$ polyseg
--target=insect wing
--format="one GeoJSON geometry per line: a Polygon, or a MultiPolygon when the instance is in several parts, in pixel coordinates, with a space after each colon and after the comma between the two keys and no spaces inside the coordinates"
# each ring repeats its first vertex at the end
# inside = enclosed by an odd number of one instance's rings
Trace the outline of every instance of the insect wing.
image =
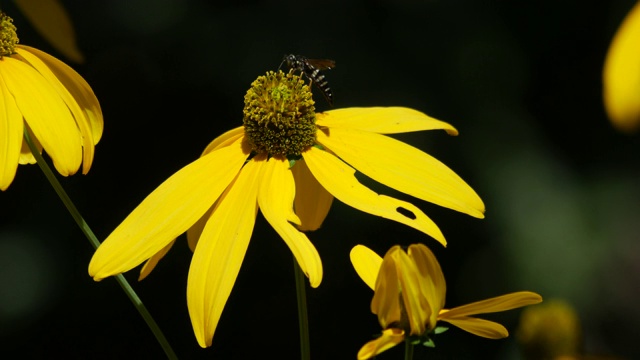
{"type": "Polygon", "coordinates": [[[307,63],[313,67],[320,70],[324,70],[331,69],[335,67],[335,61],[328,59],[306,59],[307,63]]]}

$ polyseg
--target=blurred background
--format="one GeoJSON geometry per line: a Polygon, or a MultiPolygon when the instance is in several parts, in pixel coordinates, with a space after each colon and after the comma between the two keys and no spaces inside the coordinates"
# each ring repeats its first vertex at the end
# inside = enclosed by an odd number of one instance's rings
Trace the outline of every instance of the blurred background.
{"type": "MultiPolygon", "coordinates": [[[[39,48],[70,64],[89,82],[100,101],[105,119],[105,130],[90,173],[60,180],[97,236],[103,240],[143,198],[174,172],[197,158],[206,145],[221,132],[241,125],[244,94],[256,77],[278,67],[285,53],[336,60],[336,68],[325,73],[334,94],[334,108],[365,106],[408,106],[455,125],[461,134],[455,138],[441,131],[406,134],[396,137],[435,156],[465,179],[486,202],[486,219],[480,220],[403,195],[362,177],[363,182],[379,192],[413,202],[435,220],[449,241],[447,249],[414,229],[352,209],[336,201],[322,229],[310,235],[323,260],[325,274],[321,287],[308,290],[312,357],[316,359],[353,359],[361,346],[381,330],[369,310],[372,293],[352,270],[348,255],[352,246],[363,243],[383,255],[391,245],[425,242],[439,257],[448,284],[447,308],[514,291],[529,290],[540,293],[545,300],[562,299],[573,306],[581,320],[584,354],[640,359],[635,332],[640,326],[640,160],[640,136],[618,133],[610,124],[602,107],[602,68],[606,51],[616,28],[636,1],[616,0],[606,2],[562,1],[343,1],[312,2],[168,0],[114,0],[85,2],[63,1],[73,21],[85,63],[73,63],[46,42],[11,1],[2,1],[2,9],[15,20],[21,43],[39,48]]],[[[61,356],[71,359],[164,358],[163,350],[113,278],[96,283],[86,273],[93,250],[62,205],[37,166],[20,166],[14,183],[0,197],[0,352],[30,358],[61,356]]],[[[209,349],[201,349],[194,338],[186,306],[186,281],[191,254],[183,237],[146,280],[137,282],[139,267],[126,275],[181,359],[299,358],[298,331],[291,253],[273,229],[260,215],[241,271],[209,349]]],[[[434,338],[436,349],[418,349],[414,359],[488,358],[522,359],[516,336],[521,309],[485,317],[503,323],[512,334],[505,340],[485,340],[454,328],[434,338]]],[[[402,359],[402,346],[381,355],[380,359],[402,359]]],[[[315,91],[319,111],[329,107],[315,91]]]]}

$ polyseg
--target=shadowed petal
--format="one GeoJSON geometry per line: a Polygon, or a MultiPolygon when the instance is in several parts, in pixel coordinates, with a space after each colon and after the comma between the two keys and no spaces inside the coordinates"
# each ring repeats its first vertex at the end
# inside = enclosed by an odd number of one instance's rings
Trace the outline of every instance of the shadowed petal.
{"type": "Polygon", "coordinates": [[[146,278],[156,266],[159,261],[166,255],[171,248],[175,242],[175,240],[173,240],[158,252],[148,259],[141,269],[138,281],[140,281],[146,278]]]}
{"type": "Polygon", "coordinates": [[[446,288],[446,282],[440,266],[435,256],[428,247],[422,244],[414,244],[409,246],[408,250],[408,254],[414,263],[422,281],[424,292],[421,296],[427,299],[431,311],[429,319],[429,328],[433,329],[437,321],[438,314],[445,304],[446,288]]]}
{"type": "MultiPolygon", "coordinates": [[[[245,165],[236,179],[228,188],[211,215],[198,242],[192,259],[188,277],[187,292],[188,308],[195,335],[200,346],[204,348],[211,345],[213,336],[222,312],[233,287],[244,258],[252,233],[258,209],[257,194],[266,162],[260,154],[245,165]]],[[[223,148],[205,157],[229,148],[223,148]]]]}
{"type": "Polygon", "coordinates": [[[314,231],[320,228],[329,211],[333,201],[333,196],[317,181],[308,168],[303,158],[296,161],[294,166],[291,169],[295,180],[296,190],[296,195],[294,205],[295,211],[300,219],[301,224],[298,228],[302,231],[314,231]]]}
{"type": "Polygon", "coordinates": [[[392,328],[383,331],[382,335],[378,338],[369,342],[363,346],[360,350],[357,355],[358,360],[364,360],[369,359],[391,348],[404,341],[404,331],[399,329],[392,328]]]}
{"type": "MultiPolygon", "coordinates": [[[[394,323],[400,321],[402,316],[400,304],[400,292],[401,288],[399,278],[398,269],[395,262],[389,256],[385,256],[380,267],[379,275],[376,280],[374,295],[370,304],[371,312],[377,315],[380,325],[385,328],[394,323]]],[[[395,246],[388,251],[390,252],[399,247],[395,246]]]]}
{"type": "Polygon", "coordinates": [[[301,268],[309,279],[310,285],[314,288],[320,285],[323,274],[321,259],[316,249],[305,234],[296,229],[291,223],[299,225],[300,221],[292,209],[295,195],[295,185],[293,175],[289,167],[289,162],[272,157],[268,161],[263,173],[258,196],[259,207],[265,218],[283,239],[293,254],[301,268]]]}
{"type": "Polygon", "coordinates": [[[73,116],[53,87],[35,69],[19,60],[4,56],[0,70],[0,76],[13,96],[19,109],[27,123],[53,161],[56,169],[61,175],[66,176],[73,174],[79,169],[82,158],[81,138],[73,116]]]}
{"type": "Polygon", "coordinates": [[[0,190],[6,190],[12,182],[16,174],[20,156],[23,139],[24,124],[22,115],[17,106],[4,81],[0,77],[0,141],[0,179],[0,190]]]}
{"type": "Polygon", "coordinates": [[[374,251],[363,245],[357,245],[351,249],[350,256],[351,262],[355,270],[362,280],[373,290],[375,290],[375,284],[383,259],[377,254],[374,251]]]}
{"type": "Polygon", "coordinates": [[[458,133],[454,127],[447,123],[430,117],[423,113],[413,109],[402,107],[371,107],[365,108],[351,107],[353,108],[336,109],[317,114],[317,125],[332,128],[348,128],[384,134],[413,132],[418,131],[443,129],[450,135],[457,135],[458,133]]]}
{"type": "Polygon", "coordinates": [[[439,319],[444,320],[478,314],[489,313],[504,311],[529,305],[540,303],[543,299],[539,294],[527,291],[521,291],[500,296],[476,302],[454,308],[439,315],[439,319]]]}
{"type": "Polygon", "coordinates": [[[174,174],[149,195],[111,234],[97,250],[89,265],[89,274],[97,281],[109,276],[115,275],[131,269],[152,256],[185,231],[205,213],[237,174],[249,154],[242,149],[241,141],[232,146],[218,150],[198,159],[174,174]]]}
{"type": "MultiPolygon", "coordinates": [[[[429,280],[421,277],[416,265],[404,250],[400,246],[396,245],[386,254],[383,260],[383,265],[388,256],[392,259],[396,266],[398,279],[400,283],[401,294],[407,318],[411,330],[409,335],[421,335],[426,331],[426,327],[431,325],[428,321],[432,314],[432,310],[429,303],[432,300],[426,296],[425,281],[429,280]]],[[[384,296],[394,296],[392,292],[384,296]]],[[[378,290],[376,287],[376,295],[377,295],[378,290]]]]}
{"type": "Polygon", "coordinates": [[[321,131],[317,131],[317,141],[332,151],[343,160],[367,176],[387,186],[426,201],[480,218],[484,217],[484,205],[482,201],[472,188],[468,185],[454,172],[441,162],[427,154],[402,142],[383,135],[344,128],[328,129],[328,135],[321,131]]]}
{"type": "Polygon", "coordinates": [[[485,337],[483,338],[498,339],[508,337],[509,334],[506,328],[501,324],[488,320],[471,317],[467,317],[461,316],[454,319],[441,319],[441,320],[449,323],[461,329],[478,336],[485,337]]]}
{"type": "Polygon", "coordinates": [[[311,146],[303,155],[307,164],[313,175],[325,189],[342,202],[352,207],[362,211],[396,221],[412,227],[429,235],[444,245],[447,245],[444,237],[435,223],[424,214],[420,209],[409,203],[386,196],[377,194],[359,183],[355,177],[355,170],[330,153],[311,146]]]}
{"type": "Polygon", "coordinates": [[[244,126],[239,127],[235,128],[226,132],[219,136],[210,143],[208,145],[203,152],[201,156],[205,155],[212,151],[222,147],[228,146],[244,135],[244,126]]]}

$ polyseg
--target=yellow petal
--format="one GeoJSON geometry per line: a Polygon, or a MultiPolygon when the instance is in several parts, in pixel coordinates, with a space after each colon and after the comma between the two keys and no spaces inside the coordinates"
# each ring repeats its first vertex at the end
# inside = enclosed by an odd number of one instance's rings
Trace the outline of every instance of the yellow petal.
{"type": "Polygon", "coordinates": [[[86,174],[91,166],[94,155],[94,147],[93,136],[89,119],[85,116],[85,112],[80,107],[75,99],[46,64],[36,56],[23,49],[16,48],[16,52],[21,56],[45,78],[56,91],[60,97],[65,103],[71,112],[80,131],[82,140],[83,154],[83,173],[86,174]]]}
{"type": "Polygon", "coordinates": [[[228,146],[244,135],[244,126],[239,127],[235,128],[224,133],[216,138],[210,143],[208,145],[203,152],[201,156],[203,156],[219,148],[228,146]]]}
{"type": "Polygon", "coordinates": [[[482,201],[472,188],[468,185],[454,172],[441,162],[427,154],[402,142],[383,135],[344,128],[328,129],[328,135],[321,131],[317,131],[317,141],[328,148],[347,163],[372,179],[392,188],[426,201],[480,218],[484,217],[484,205],[482,201]]]}
{"type": "Polygon", "coordinates": [[[446,292],[446,282],[440,266],[435,256],[428,247],[422,244],[414,244],[409,246],[408,255],[416,266],[417,271],[420,273],[422,288],[425,292],[421,295],[427,300],[431,310],[429,318],[429,328],[433,329],[437,321],[437,317],[440,311],[444,307],[446,292]]]}
{"type": "Polygon", "coordinates": [[[412,204],[386,196],[377,194],[359,183],[355,176],[355,170],[333,155],[314,147],[310,148],[302,154],[313,175],[323,187],[339,200],[352,207],[362,211],[396,221],[414,228],[431,236],[442,244],[447,245],[444,237],[436,224],[419,209],[412,204]]]}
{"type": "Polygon", "coordinates": [[[267,163],[263,171],[258,197],[259,207],[265,218],[284,240],[296,259],[302,270],[309,279],[310,285],[314,288],[320,285],[323,274],[321,259],[316,249],[305,235],[290,223],[297,224],[301,222],[293,210],[293,206],[296,189],[293,176],[289,167],[289,162],[285,159],[278,159],[272,156],[267,163]]]}
{"type": "Polygon", "coordinates": [[[393,252],[402,250],[396,245],[389,250],[383,259],[381,264],[379,273],[376,280],[374,295],[370,305],[372,313],[377,314],[380,325],[385,328],[392,324],[400,321],[402,316],[400,304],[400,286],[398,270],[394,259],[389,254],[393,252]]]}
{"type": "Polygon", "coordinates": [[[470,317],[457,317],[454,319],[443,319],[443,320],[472,334],[486,338],[493,339],[498,339],[508,337],[509,334],[506,328],[500,324],[492,321],[470,317]]]}
{"type": "Polygon", "coordinates": [[[358,360],[364,360],[369,359],[395,346],[404,341],[404,331],[399,329],[392,328],[383,331],[382,335],[378,338],[369,342],[363,346],[360,350],[357,355],[358,360]]]}
{"type": "MultiPolygon", "coordinates": [[[[20,151],[20,158],[19,163],[24,165],[25,164],[35,164],[36,162],[35,156],[32,154],[30,149],[27,143],[25,138],[23,137],[21,150],[20,151]]],[[[25,123],[25,127],[29,133],[31,139],[35,146],[38,150],[41,155],[43,148],[42,146],[33,133],[25,123]]]]}
{"type": "MultiPolygon", "coordinates": [[[[235,181],[227,190],[209,219],[198,242],[192,259],[188,277],[187,292],[188,309],[197,341],[201,347],[211,346],[213,336],[224,307],[233,287],[246,252],[254,225],[258,207],[257,196],[263,167],[266,163],[264,160],[260,161],[260,156],[256,156],[243,167],[235,181]]],[[[222,148],[204,157],[205,158],[228,148],[222,148]]]]}
{"type": "Polygon", "coordinates": [[[129,270],[152,256],[185,231],[208,210],[236,175],[248,156],[248,152],[239,141],[232,146],[213,152],[184,167],[164,182],[145,199],[109,236],[96,251],[91,260],[88,273],[97,281],[129,270]]]}
{"type": "Polygon", "coordinates": [[[39,33],[55,48],[71,60],[77,63],[82,63],[84,60],[84,56],[77,46],[75,32],[70,19],[63,5],[58,0],[16,0],[14,1],[21,11],[39,33]]]}
{"type": "Polygon", "coordinates": [[[214,205],[193,225],[188,229],[186,234],[189,248],[193,252],[194,252],[198,241],[204,228],[210,217],[216,205],[214,205]]]}
{"type": "Polygon", "coordinates": [[[640,41],[640,3],[637,2],[633,8],[628,14],[618,29],[610,45],[605,61],[603,75],[603,91],[605,107],[611,121],[616,128],[625,132],[635,132],[640,126],[640,49],[638,45],[640,41]]]}
{"type": "Polygon", "coordinates": [[[0,190],[5,191],[12,182],[16,174],[20,156],[23,139],[24,124],[22,116],[14,100],[5,83],[0,78],[0,190]]]}
{"type": "Polygon", "coordinates": [[[406,252],[397,246],[397,251],[390,252],[384,257],[391,256],[396,266],[399,279],[404,307],[411,331],[409,335],[423,335],[427,329],[432,312],[429,302],[431,299],[426,296],[425,283],[428,279],[421,277],[416,265],[406,252]]]}
{"type": "Polygon", "coordinates": [[[0,70],[0,76],[13,96],[19,109],[27,123],[53,161],[55,167],[61,175],[66,176],[73,174],[78,170],[82,159],[81,137],[72,115],[66,105],[54,89],[43,76],[30,66],[19,60],[4,56],[0,70]]]}
{"type": "Polygon", "coordinates": [[[472,303],[454,308],[440,314],[438,318],[442,320],[458,318],[477,314],[490,313],[504,311],[529,305],[540,303],[543,299],[539,294],[527,291],[521,291],[500,296],[472,303]]]}
{"type": "Polygon", "coordinates": [[[146,278],[156,266],[159,261],[166,255],[171,248],[175,242],[175,240],[173,240],[158,252],[148,259],[141,269],[138,281],[140,281],[146,278]]]}
{"type": "Polygon", "coordinates": [[[363,245],[357,245],[350,251],[350,260],[355,270],[362,280],[374,291],[376,281],[383,259],[377,254],[374,251],[363,245]]]}
{"type": "Polygon", "coordinates": [[[63,62],[52,56],[38,49],[29,46],[19,45],[17,49],[23,49],[35,55],[46,64],[56,77],[64,86],[68,90],[85,114],[85,118],[88,119],[92,134],[94,145],[98,143],[102,135],[103,129],[103,116],[99,102],[92,89],[85,79],[81,76],[73,69],[63,62]]]}
{"type": "Polygon", "coordinates": [[[451,135],[457,135],[458,131],[454,127],[447,123],[430,117],[423,113],[413,109],[402,107],[378,107],[360,108],[354,107],[352,108],[336,109],[317,114],[317,125],[332,128],[348,128],[384,134],[412,132],[417,131],[442,129],[451,135]]]}
{"type": "Polygon", "coordinates": [[[294,205],[295,211],[300,219],[301,224],[298,228],[302,231],[314,231],[320,228],[329,211],[333,201],[333,197],[313,176],[308,168],[304,159],[299,159],[291,169],[295,180],[296,194],[294,205]]]}

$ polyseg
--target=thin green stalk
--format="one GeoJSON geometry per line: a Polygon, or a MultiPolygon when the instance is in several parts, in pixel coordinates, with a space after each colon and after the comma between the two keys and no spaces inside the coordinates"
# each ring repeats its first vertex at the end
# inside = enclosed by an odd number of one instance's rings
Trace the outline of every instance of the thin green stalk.
{"type": "Polygon", "coordinates": [[[298,314],[300,334],[300,340],[301,360],[310,360],[310,350],[309,331],[306,298],[306,289],[305,291],[306,283],[305,284],[306,278],[295,257],[293,258],[294,265],[294,272],[297,296],[298,314]]]}
{"type": "Polygon", "coordinates": [[[409,339],[405,339],[405,355],[404,359],[407,360],[412,360],[413,358],[414,346],[410,340],[409,339]]]}
{"type": "MultiPolygon", "coordinates": [[[[67,194],[64,190],[49,166],[44,160],[31,138],[28,130],[25,126],[24,135],[25,139],[40,168],[69,212],[91,244],[96,249],[101,244],[81,215],[67,194]]],[[[177,359],[176,355],[159,327],[140,299],[122,274],[115,276],[115,279],[132,302],[151,330],[160,344],[169,359],[177,359]]]]}

